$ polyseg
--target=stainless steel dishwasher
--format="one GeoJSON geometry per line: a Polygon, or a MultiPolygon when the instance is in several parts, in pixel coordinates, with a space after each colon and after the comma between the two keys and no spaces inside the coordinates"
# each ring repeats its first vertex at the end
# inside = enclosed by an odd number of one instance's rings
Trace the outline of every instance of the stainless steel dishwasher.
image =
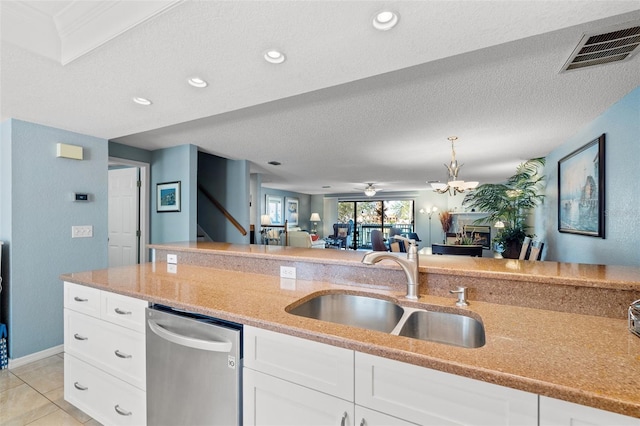
{"type": "Polygon", "coordinates": [[[198,314],[175,310],[164,306],[156,305],[147,309],[146,341],[147,361],[147,423],[153,425],[223,425],[242,425],[241,388],[242,354],[242,326],[198,314]]]}

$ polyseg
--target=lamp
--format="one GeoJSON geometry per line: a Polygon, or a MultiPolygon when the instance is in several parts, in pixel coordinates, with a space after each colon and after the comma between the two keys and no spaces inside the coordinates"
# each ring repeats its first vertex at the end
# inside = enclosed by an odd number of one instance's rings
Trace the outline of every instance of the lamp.
{"type": "Polygon", "coordinates": [[[449,165],[444,164],[448,171],[448,184],[440,183],[431,183],[432,189],[440,194],[449,193],[449,195],[456,195],[458,193],[462,193],[466,190],[470,190],[476,188],[480,182],[475,181],[467,182],[458,179],[458,173],[463,164],[458,164],[455,155],[454,142],[458,139],[455,135],[447,138],[451,142],[452,154],[451,161],[449,165]],[[451,192],[453,189],[453,194],[451,192]]]}
{"type": "Polygon", "coordinates": [[[419,210],[419,213],[424,214],[428,214],[429,222],[429,248],[431,245],[431,231],[432,233],[431,227],[431,223],[432,215],[439,209],[435,206],[431,207],[427,207],[426,211],[424,208],[419,210]]]}
{"type": "Polygon", "coordinates": [[[262,241],[263,245],[268,243],[267,231],[268,233],[268,228],[271,224],[271,222],[270,215],[266,214],[260,216],[261,230],[262,237],[262,241]]]}
{"type": "Polygon", "coordinates": [[[320,222],[321,220],[319,213],[312,213],[310,219],[311,223],[312,221],[313,223],[312,233],[317,233],[317,222],[320,222]]]}
{"type": "Polygon", "coordinates": [[[364,190],[364,194],[369,197],[373,197],[377,192],[377,190],[373,184],[372,183],[368,183],[367,187],[364,190]]]}

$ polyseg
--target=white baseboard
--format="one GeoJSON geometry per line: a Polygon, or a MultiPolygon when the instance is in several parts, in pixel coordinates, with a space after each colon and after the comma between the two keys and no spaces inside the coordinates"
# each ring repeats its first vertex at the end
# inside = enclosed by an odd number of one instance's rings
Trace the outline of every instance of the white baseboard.
{"type": "Polygon", "coordinates": [[[64,345],[59,345],[54,347],[22,357],[14,359],[9,358],[8,369],[16,368],[30,363],[36,361],[64,352],[64,345]]]}

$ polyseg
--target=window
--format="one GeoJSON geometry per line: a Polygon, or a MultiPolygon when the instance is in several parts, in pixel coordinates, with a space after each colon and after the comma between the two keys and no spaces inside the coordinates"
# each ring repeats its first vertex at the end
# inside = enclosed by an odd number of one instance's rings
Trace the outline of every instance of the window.
{"type": "Polygon", "coordinates": [[[354,220],[354,244],[352,248],[371,248],[371,231],[375,229],[381,230],[385,238],[388,238],[392,227],[400,229],[401,233],[413,232],[414,220],[414,204],[413,200],[368,200],[364,201],[338,201],[338,222],[345,223],[350,220],[354,220]]]}

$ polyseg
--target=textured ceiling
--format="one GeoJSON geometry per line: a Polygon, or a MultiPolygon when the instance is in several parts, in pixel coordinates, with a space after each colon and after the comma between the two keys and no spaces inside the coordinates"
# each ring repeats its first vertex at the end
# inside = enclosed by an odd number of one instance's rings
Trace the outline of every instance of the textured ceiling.
{"type": "Polygon", "coordinates": [[[547,154],[640,84],[640,59],[561,74],[560,69],[585,33],[640,21],[640,1],[425,1],[395,2],[347,1],[181,2],[62,66],[64,45],[55,41],[56,27],[43,25],[78,2],[2,2],[1,118],[12,117],[105,138],[149,150],[191,143],[205,151],[228,158],[251,160],[253,171],[262,172],[265,186],[314,194],[352,192],[372,181],[388,191],[425,189],[427,180],[444,180],[450,155],[449,135],[459,136],[456,148],[459,161],[465,164],[459,177],[484,182],[503,180],[522,160],[547,154]],[[382,33],[371,27],[371,17],[383,8],[399,12],[399,26],[382,33]],[[288,56],[282,65],[267,64],[262,58],[264,50],[276,47],[288,56]],[[196,74],[211,83],[204,91],[188,86],[185,79],[196,74]],[[133,95],[152,99],[152,107],[141,107],[130,102],[133,95]],[[277,167],[265,164],[272,159],[283,163],[277,167]]]}

